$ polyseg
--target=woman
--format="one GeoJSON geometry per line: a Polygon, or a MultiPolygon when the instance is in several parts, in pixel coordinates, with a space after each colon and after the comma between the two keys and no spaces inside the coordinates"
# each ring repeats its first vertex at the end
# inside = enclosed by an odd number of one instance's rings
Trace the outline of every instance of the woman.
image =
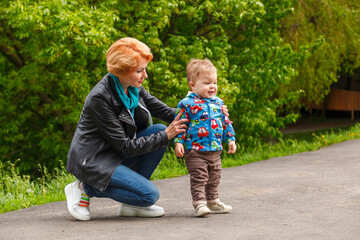
{"type": "Polygon", "coordinates": [[[79,180],[66,186],[65,191],[68,209],[71,215],[79,220],[90,220],[90,213],[89,206],[91,197],[99,197],[110,198],[122,203],[119,212],[119,216],[159,217],[165,214],[164,209],[153,204],[159,199],[159,192],[155,185],[148,181],[165,153],[169,140],[177,135],[186,131],[186,120],[179,120],[182,112],[174,119],[176,110],[171,108],[153,96],[142,87],[142,83],[147,77],[146,68],[153,56],[148,46],[138,40],[126,37],[119,40],[110,47],[106,55],[108,74],[92,89],[87,97],[70,147],[66,169],[79,180]],[[170,124],[167,128],[164,124],[151,125],[151,115],[170,124]],[[150,127],[147,126],[150,120],[150,127]]]}

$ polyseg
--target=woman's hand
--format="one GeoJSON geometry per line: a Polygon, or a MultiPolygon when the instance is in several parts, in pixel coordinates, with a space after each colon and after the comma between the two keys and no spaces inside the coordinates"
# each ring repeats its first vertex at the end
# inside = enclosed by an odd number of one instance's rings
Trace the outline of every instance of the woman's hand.
{"type": "Polygon", "coordinates": [[[182,109],[171,124],[165,129],[166,134],[167,132],[168,138],[169,140],[173,138],[179,134],[182,133],[186,132],[187,126],[187,125],[183,123],[188,122],[188,119],[184,118],[184,119],[179,120],[185,110],[183,109],[182,109]]]}
{"type": "Polygon", "coordinates": [[[229,113],[226,105],[222,105],[221,108],[222,111],[226,117],[229,117],[229,113]]]}

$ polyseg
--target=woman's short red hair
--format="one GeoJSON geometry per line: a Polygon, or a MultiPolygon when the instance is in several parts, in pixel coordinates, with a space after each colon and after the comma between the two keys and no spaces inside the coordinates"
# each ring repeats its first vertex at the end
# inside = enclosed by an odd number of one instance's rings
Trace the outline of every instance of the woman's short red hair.
{"type": "Polygon", "coordinates": [[[141,60],[145,60],[149,62],[153,59],[153,56],[150,49],[147,45],[136,39],[128,37],[120,39],[111,45],[106,54],[107,69],[111,73],[116,76],[124,76],[135,70],[141,60]]]}

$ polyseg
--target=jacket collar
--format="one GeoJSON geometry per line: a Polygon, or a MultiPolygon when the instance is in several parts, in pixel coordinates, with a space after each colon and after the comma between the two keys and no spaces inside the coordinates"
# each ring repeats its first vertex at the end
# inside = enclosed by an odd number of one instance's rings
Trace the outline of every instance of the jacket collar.
{"type": "Polygon", "coordinates": [[[211,98],[203,98],[193,92],[189,91],[188,92],[186,96],[188,98],[199,99],[207,102],[211,102],[214,101],[216,96],[215,96],[211,98]]]}
{"type": "Polygon", "coordinates": [[[113,81],[110,73],[109,73],[104,76],[105,81],[105,85],[109,90],[110,95],[114,105],[116,106],[120,106],[123,105],[116,91],[116,89],[114,81],[113,81]]]}

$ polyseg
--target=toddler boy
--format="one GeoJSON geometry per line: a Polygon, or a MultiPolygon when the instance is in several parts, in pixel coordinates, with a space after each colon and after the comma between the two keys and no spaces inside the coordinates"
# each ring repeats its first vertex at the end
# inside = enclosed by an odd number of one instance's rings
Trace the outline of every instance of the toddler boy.
{"type": "Polygon", "coordinates": [[[194,216],[200,217],[213,213],[226,213],[232,210],[232,206],[226,205],[220,201],[218,188],[221,176],[221,160],[220,156],[222,149],[222,141],[225,140],[228,144],[229,148],[228,153],[236,153],[235,133],[229,118],[224,115],[221,109],[223,102],[220,98],[216,97],[217,87],[217,71],[214,65],[207,59],[202,60],[194,59],[188,63],[186,70],[188,83],[191,91],[178,103],[177,113],[184,109],[182,117],[189,120],[187,132],[179,135],[175,139],[175,153],[177,157],[185,156],[186,165],[190,175],[190,181],[194,210],[194,216]]]}

